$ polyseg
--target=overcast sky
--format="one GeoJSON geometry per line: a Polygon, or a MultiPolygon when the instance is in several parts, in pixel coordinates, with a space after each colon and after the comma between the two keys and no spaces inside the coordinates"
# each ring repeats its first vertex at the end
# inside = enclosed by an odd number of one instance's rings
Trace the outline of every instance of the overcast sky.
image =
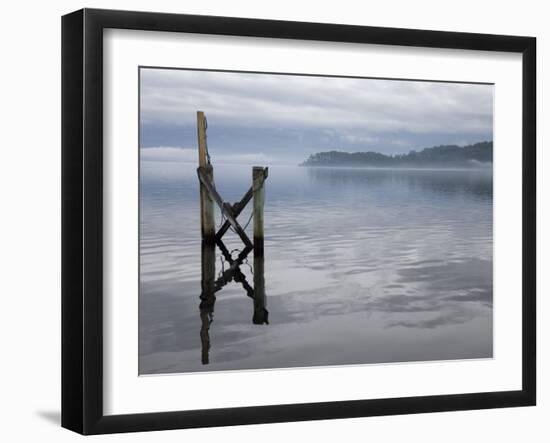
{"type": "Polygon", "coordinates": [[[483,85],[345,78],[154,69],[141,69],[140,120],[142,159],[197,162],[196,110],[205,111],[208,121],[208,143],[213,162],[256,163],[260,164],[299,163],[313,153],[330,150],[340,150],[349,152],[372,151],[388,154],[402,153],[442,144],[468,144],[492,139],[493,125],[493,85],[483,85]]]}

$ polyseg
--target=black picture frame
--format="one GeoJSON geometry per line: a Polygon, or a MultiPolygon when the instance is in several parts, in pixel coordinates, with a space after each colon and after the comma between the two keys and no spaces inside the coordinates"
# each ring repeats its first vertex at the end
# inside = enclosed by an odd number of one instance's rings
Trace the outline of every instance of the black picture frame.
{"type": "Polygon", "coordinates": [[[297,421],[536,405],[536,38],[526,37],[402,29],[206,16],[84,9],[63,16],[62,21],[62,426],[83,434],[94,434],[297,421]],[[262,406],[121,415],[103,415],[103,344],[102,340],[103,198],[102,142],[103,132],[103,30],[109,28],[308,40],[508,52],[522,54],[523,83],[522,112],[523,201],[522,268],[522,390],[476,393],[262,406]]]}

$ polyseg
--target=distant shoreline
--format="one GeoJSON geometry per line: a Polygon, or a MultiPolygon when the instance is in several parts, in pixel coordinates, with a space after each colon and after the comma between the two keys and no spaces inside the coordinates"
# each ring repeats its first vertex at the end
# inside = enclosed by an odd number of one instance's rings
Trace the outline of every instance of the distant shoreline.
{"type": "Polygon", "coordinates": [[[312,155],[306,160],[298,165],[304,167],[338,167],[359,168],[422,169],[491,169],[493,158],[493,141],[487,141],[465,146],[450,145],[436,146],[418,151],[411,151],[407,154],[387,155],[376,152],[357,152],[353,153],[337,151],[320,152],[312,155]]]}
{"type": "Polygon", "coordinates": [[[436,165],[428,166],[397,166],[399,165],[391,166],[372,166],[334,165],[310,166],[301,164],[295,165],[298,167],[302,167],[313,170],[318,169],[318,170],[341,169],[366,170],[395,171],[477,171],[492,172],[493,168],[493,163],[488,163],[477,167],[469,166],[436,165]]]}

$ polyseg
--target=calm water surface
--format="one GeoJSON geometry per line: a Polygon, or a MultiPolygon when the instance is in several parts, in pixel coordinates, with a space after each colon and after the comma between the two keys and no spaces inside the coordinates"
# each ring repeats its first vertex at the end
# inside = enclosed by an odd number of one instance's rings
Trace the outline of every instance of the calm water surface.
{"type": "MultiPolygon", "coordinates": [[[[265,226],[265,286],[269,324],[253,324],[254,303],[240,283],[233,281],[218,291],[209,336],[208,364],[203,364],[200,309],[201,279],[201,248],[198,182],[194,164],[145,162],[141,165],[139,363],[141,374],[437,360],[492,357],[492,171],[468,171],[386,170],[271,167],[266,186],[265,226]]],[[[216,186],[226,201],[237,202],[251,185],[251,166],[217,165],[215,169],[216,186]]],[[[252,253],[239,268],[250,285],[254,285],[252,253]]],[[[224,238],[228,250],[242,249],[242,242],[230,231],[224,238]]],[[[216,277],[229,266],[217,248],[216,277]]],[[[248,207],[239,218],[244,226],[250,215],[248,207]]],[[[251,238],[252,222],[247,230],[251,238]]]]}

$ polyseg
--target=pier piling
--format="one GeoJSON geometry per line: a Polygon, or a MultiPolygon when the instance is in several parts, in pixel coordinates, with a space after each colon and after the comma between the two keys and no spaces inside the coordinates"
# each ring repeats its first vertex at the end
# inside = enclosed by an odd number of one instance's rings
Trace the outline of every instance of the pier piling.
{"type": "Polygon", "coordinates": [[[252,187],[253,191],[253,232],[254,254],[257,255],[263,255],[264,247],[264,204],[265,196],[264,183],[268,173],[268,168],[260,167],[253,167],[253,183],[252,187]]]}
{"type": "MultiPolygon", "coordinates": [[[[200,186],[200,198],[201,220],[201,231],[203,240],[209,243],[214,243],[215,239],[214,202],[204,185],[201,181],[200,186]]],[[[213,168],[209,160],[207,152],[206,131],[206,119],[203,111],[197,111],[197,118],[198,139],[199,151],[199,168],[203,170],[203,174],[211,184],[213,181],[213,168]]]]}

